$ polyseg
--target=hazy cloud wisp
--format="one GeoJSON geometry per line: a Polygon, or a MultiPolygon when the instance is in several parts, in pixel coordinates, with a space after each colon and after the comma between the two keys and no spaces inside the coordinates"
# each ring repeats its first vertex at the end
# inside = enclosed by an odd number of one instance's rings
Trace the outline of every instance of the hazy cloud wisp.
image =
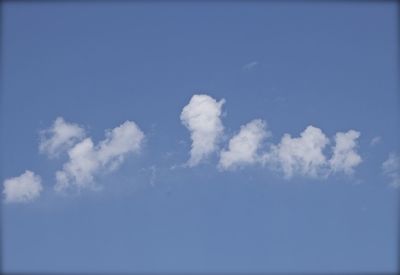
{"type": "Polygon", "coordinates": [[[253,61],[251,62],[246,64],[241,68],[244,70],[251,70],[260,64],[259,63],[258,61],[253,61]]]}

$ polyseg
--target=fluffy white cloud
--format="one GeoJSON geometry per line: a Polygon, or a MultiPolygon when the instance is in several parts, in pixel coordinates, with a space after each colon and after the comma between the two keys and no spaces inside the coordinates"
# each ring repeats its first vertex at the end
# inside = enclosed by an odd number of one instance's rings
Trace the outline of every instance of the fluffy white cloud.
{"type": "Polygon", "coordinates": [[[271,151],[265,155],[265,163],[272,165],[283,171],[285,178],[291,178],[294,174],[298,173],[302,175],[315,177],[323,174],[327,163],[326,157],[323,153],[323,150],[330,141],[320,129],[309,125],[300,135],[298,138],[292,138],[290,134],[285,134],[278,145],[271,145],[271,151]]]}
{"type": "Polygon", "coordinates": [[[6,179],[4,182],[4,186],[3,193],[5,196],[5,201],[11,203],[24,203],[32,201],[38,198],[43,188],[41,182],[41,176],[35,175],[32,171],[26,170],[24,173],[17,177],[6,179]]]}
{"type": "Polygon", "coordinates": [[[116,169],[123,162],[126,155],[140,151],[144,138],[144,134],[134,122],[127,121],[118,127],[106,132],[106,138],[95,146],[90,138],[86,138],[68,151],[69,161],[63,165],[63,169],[56,172],[56,182],[55,191],[61,191],[66,189],[74,185],[80,189],[85,188],[92,188],[95,186],[93,182],[94,176],[98,173],[100,169],[111,170],[116,169]]]}
{"type": "Polygon", "coordinates": [[[113,167],[117,166],[123,161],[125,154],[130,153],[137,152],[140,150],[144,136],[143,132],[139,128],[135,123],[130,121],[127,121],[120,126],[106,132],[106,139],[100,142],[97,150],[98,154],[98,158],[102,165],[105,165],[111,162],[113,167]]]}
{"type": "Polygon", "coordinates": [[[400,160],[399,156],[393,153],[391,153],[386,161],[382,163],[382,168],[384,175],[385,175],[391,180],[390,185],[393,187],[400,187],[400,160]]]}
{"type": "MultiPolygon", "coordinates": [[[[332,148],[332,155],[330,159],[325,155],[324,150],[330,142],[329,138],[318,128],[310,125],[296,138],[286,133],[277,145],[270,145],[269,150],[262,152],[263,141],[269,134],[265,128],[265,123],[258,119],[244,125],[236,135],[230,139],[227,149],[220,151],[219,170],[233,169],[239,166],[260,163],[283,172],[285,178],[290,178],[295,174],[313,177],[327,176],[331,173],[342,172],[349,174],[353,173],[355,167],[362,163],[362,157],[356,152],[357,143],[360,133],[353,130],[344,133],[340,132],[335,135],[335,144],[332,148]]],[[[221,110],[225,99],[218,101],[207,95],[194,95],[188,104],[183,108],[180,118],[184,126],[190,131],[192,142],[190,157],[186,165],[190,167],[197,165],[212,153],[217,151],[220,139],[223,134],[224,128],[221,121],[221,110]]],[[[375,139],[375,143],[380,141],[375,139]]]]}
{"type": "Polygon", "coordinates": [[[356,140],[359,138],[360,134],[358,131],[351,130],[343,134],[342,132],[336,133],[335,140],[335,145],[333,149],[333,155],[329,162],[332,171],[335,172],[342,171],[347,174],[352,174],[355,167],[360,164],[362,160],[359,154],[355,150],[357,146],[356,140]]]}
{"type": "Polygon", "coordinates": [[[195,166],[212,153],[218,149],[218,142],[223,133],[223,126],[220,118],[222,113],[221,109],[225,101],[224,98],[218,102],[208,95],[194,95],[191,99],[188,105],[184,107],[180,116],[181,121],[185,127],[189,130],[191,134],[192,144],[190,154],[190,158],[187,164],[191,167],[195,166]]]}
{"type": "Polygon", "coordinates": [[[39,146],[39,151],[46,154],[50,157],[55,157],[63,151],[65,151],[72,147],[75,143],[84,138],[85,132],[83,128],[76,124],[66,122],[62,117],[58,117],[54,122],[51,127],[45,130],[41,131],[41,140],[39,146]]]}
{"type": "Polygon", "coordinates": [[[257,119],[252,121],[245,125],[241,126],[240,132],[230,139],[228,149],[221,152],[219,164],[220,169],[231,169],[241,165],[258,163],[262,161],[262,158],[259,153],[260,148],[264,139],[270,135],[266,130],[266,123],[259,119],[257,119]]]}

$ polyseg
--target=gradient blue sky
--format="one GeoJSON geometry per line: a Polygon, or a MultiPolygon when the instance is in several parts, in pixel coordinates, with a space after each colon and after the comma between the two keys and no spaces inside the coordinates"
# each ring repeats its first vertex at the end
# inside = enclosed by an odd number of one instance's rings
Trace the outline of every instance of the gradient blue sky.
{"type": "Polygon", "coordinates": [[[123,271],[208,272],[286,272],[395,271],[397,267],[398,237],[398,189],[391,188],[380,167],[390,153],[399,151],[399,106],[397,54],[396,3],[318,3],[314,1],[297,3],[189,2],[75,3],[15,3],[3,2],[3,61],[1,104],[1,180],[19,175],[29,169],[42,176],[44,189],[39,199],[27,204],[2,204],[2,271],[73,272],[123,271]],[[354,129],[361,133],[358,150],[363,160],[352,176],[338,174],[326,179],[313,179],[297,176],[289,180],[265,167],[252,166],[232,171],[217,171],[217,156],[194,168],[169,169],[188,160],[191,140],[189,134],[178,117],[193,94],[205,93],[218,100],[225,98],[223,123],[228,136],[236,132],[240,126],[255,118],[265,119],[272,134],[271,142],[278,143],[285,132],[297,137],[308,125],[319,126],[330,139],[336,132],[354,129]],[[96,179],[104,188],[100,192],[86,191],[77,196],[64,196],[53,192],[54,174],[66,160],[66,156],[51,160],[39,153],[39,131],[50,126],[57,116],[85,126],[95,142],[104,139],[104,130],[116,127],[126,120],[135,121],[146,135],[146,143],[140,155],[129,157],[118,170],[96,179]],[[380,136],[381,141],[371,147],[371,140],[380,136]]]}

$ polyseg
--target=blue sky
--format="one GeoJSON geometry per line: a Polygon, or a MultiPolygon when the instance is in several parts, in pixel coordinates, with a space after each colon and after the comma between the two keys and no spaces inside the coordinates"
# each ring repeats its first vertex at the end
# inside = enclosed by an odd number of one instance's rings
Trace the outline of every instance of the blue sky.
{"type": "Polygon", "coordinates": [[[1,170],[3,185],[2,222],[2,268],[8,272],[118,272],[329,272],[396,271],[398,255],[398,193],[399,111],[396,12],[396,3],[306,3],[177,2],[151,3],[3,3],[3,42],[1,110],[1,170]],[[66,127],[68,134],[58,134],[56,125],[66,127]],[[339,143],[334,137],[342,132],[339,143]]]}

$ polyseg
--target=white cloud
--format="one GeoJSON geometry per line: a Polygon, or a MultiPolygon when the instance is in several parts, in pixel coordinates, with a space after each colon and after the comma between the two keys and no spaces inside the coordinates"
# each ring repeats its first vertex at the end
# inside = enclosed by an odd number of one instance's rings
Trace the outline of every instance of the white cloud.
{"type": "Polygon", "coordinates": [[[250,70],[257,66],[259,63],[258,61],[253,61],[249,63],[248,63],[243,66],[243,70],[250,70]]]}
{"type": "Polygon", "coordinates": [[[306,176],[316,177],[324,174],[327,162],[325,155],[323,154],[323,150],[330,141],[320,129],[309,125],[300,135],[298,138],[292,138],[290,134],[285,134],[278,145],[271,145],[271,151],[265,154],[265,163],[273,166],[283,171],[285,178],[290,178],[295,174],[300,174],[306,176]]]}
{"type": "Polygon", "coordinates": [[[228,149],[222,151],[220,155],[219,168],[222,169],[231,169],[241,165],[258,163],[262,161],[262,157],[258,154],[263,141],[270,135],[266,130],[266,123],[259,119],[257,119],[250,122],[245,125],[241,126],[240,132],[230,139],[228,149]]]}
{"type": "Polygon", "coordinates": [[[139,128],[135,123],[130,121],[126,121],[126,122],[119,126],[106,133],[106,139],[100,142],[98,150],[98,157],[102,165],[112,162],[112,166],[119,165],[119,163],[123,161],[125,154],[130,153],[137,152],[140,150],[144,136],[143,132],[139,128]]]}
{"type": "Polygon", "coordinates": [[[17,177],[6,179],[4,182],[4,188],[3,193],[5,196],[5,201],[11,203],[23,203],[30,202],[38,198],[43,188],[41,182],[41,176],[35,175],[32,171],[26,170],[24,173],[17,177]]]}
{"type": "Polygon", "coordinates": [[[76,186],[80,189],[85,188],[95,188],[94,179],[95,175],[102,169],[110,171],[119,167],[129,153],[135,153],[140,151],[144,137],[143,133],[135,123],[130,121],[127,121],[118,127],[106,132],[106,138],[95,146],[90,138],[86,138],[68,151],[69,161],[63,165],[63,169],[56,172],[56,182],[55,191],[62,191],[72,186],[76,186]]]}
{"type": "Polygon", "coordinates": [[[94,144],[90,138],[85,139],[73,147],[68,153],[69,157],[69,161],[63,165],[63,169],[56,172],[56,185],[55,187],[56,191],[61,191],[67,188],[72,184],[82,187],[89,187],[93,181],[93,175],[100,167],[100,163],[98,160],[96,152],[94,148],[94,144]]]}
{"type": "Polygon", "coordinates": [[[39,151],[46,154],[50,157],[54,157],[58,156],[61,152],[65,151],[72,147],[75,143],[84,138],[85,132],[83,128],[76,124],[66,122],[62,117],[58,117],[54,122],[52,126],[49,128],[40,132],[41,140],[39,146],[39,151]]]}
{"type": "Polygon", "coordinates": [[[342,132],[336,133],[335,140],[336,143],[333,149],[333,156],[329,161],[332,171],[335,172],[342,171],[347,174],[352,174],[355,167],[361,163],[362,159],[356,151],[357,144],[356,140],[359,138],[360,134],[358,131],[351,130],[343,134],[342,132]]]}
{"type": "Polygon", "coordinates": [[[197,166],[200,162],[218,149],[218,142],[223,133],[223,126],[220,118],[222,106],[226,100],[223,99],[218,102],[208,95],[194,95],[191,99],[188,105],[183,108],[180,118],[182,123],[191,133],[192,144],[190,154],[190,158],[187,164],[190,167],[197,166]]]}
{"type": "Polygon", "coordinates": [[[391,153],[386,161],[382,164],[382,168],[384,175],[385,175],[391,180],[390,185],[393,187],[400,187],[400,160],[399,156],[393,153],[391,153]]]}

